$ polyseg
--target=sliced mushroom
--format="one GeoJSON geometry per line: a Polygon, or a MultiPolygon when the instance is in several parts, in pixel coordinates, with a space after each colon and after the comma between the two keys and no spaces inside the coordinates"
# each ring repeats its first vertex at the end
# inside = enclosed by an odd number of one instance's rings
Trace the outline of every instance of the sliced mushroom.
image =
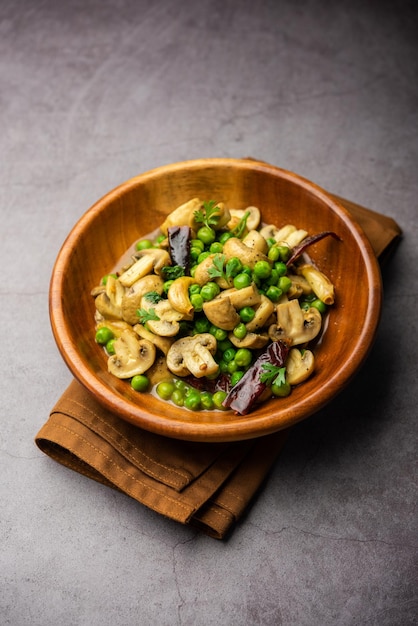
{"type": "Polygon", "coordinates": [[[121,320],[117,320],[101,319],[96,325],[96,330],[102,327],[106,327],[113,332],[115,337],[120,337],[122,333],[126,330],[132,330],[132,326],[126,322],[121,320]]]}
{"type": "Polygon", "coordinates": [[[223,249],[223,253],[228,261],[232,257],[238,257],[242,264],[250,267],[253,269],[257,261],[261,260],[269,262],[268,257],[264,254],[247,246],[239,239],[235,237],[232,237],[225,242],[223,249]]]}
{"type": "Polygon", "coordinates": [[[109,357],[108,362],[108,369],[110,373],[119,378],[124,379],[145,373],[151,367],[154,362],[156,354],[156,350],[154,344],[144,339],[139,339],[137,335],[131,330],[126,330],[121,335],[114,343],[115,354],[109,357]]]}
{"type": "Polygon", "coordinates": [[[140,259],[145,257],[147,258],[151,258],[153,262],[152,265],[153,270],[156,274],[161,275],[161,271],[163,267],[171,265],[171,260],[169,252],[167,250],[158,248],[149,248],[140,251],[135,254],[136,258],[140,259]]]}
{"type": "Polygon", "coordinates": [[[255,311],[255,316],[250,322],[246,323],[246,327],[248,332],[257,332],[266,325],[272,314],[274,310],[274,305],[270,299],[264,295],[261,295],[261,301],[259,305],[255,311]]]}
{"type": "Polygon", "coordinates": [[[152,343],[162,352],[166,355],[174,340],[172,337],[162,336],[155,334],[147,329],[146,327],[141,324],[134,324],[133,329],[141,338],[146,339],[152,343]]]}
{"type": "Polygon", "coordinates": [[[289,352],[286,362],[286,380],[291,385],[296,385],[305,381],[314,371],[314,356],[311,350],[304,350],[303,353],[297,348],[292,348],[289,352]]]}
{"type": "Polygon", "coordinates": [[[189,276],[183,276],[174,280],[170,287],[167,294],[169,302],[174,309],[183,315],[185,319],[192,319],[194,310],[194,308],[190,300],[189,293],[189,287],[196,282],[195,279],[189,276]]]}
{"type": "Polygon", "coordinates": [[[310,285],[306,279],[301,275],[294,274],[288,273],[287,276],[292,282],[290,289],[286,292],[289,299],[298,298],[304,295],[308,295],[312,293],[312,289],[310,285]]]}
{"type": "Polygon", "coordinates": [[[235,347],[240,348],[246,348],[259,349],[264,347],[269,341],[269,337],[267,333],[260,334],[252,332],[248,332],[243,339],[239,339],[231,332],[228,336],[231,342],[235,347]]]}
{"type": "Polygon", "coordinates": [[[268,250],[268,245],[266,239],[256,230],[251,230],[242,240],[245,245],[266,255],[268,250]]]}
{"type": "Polygon", "coordinates": [[[166,381],[172,379],[172,374],[167,367],[166,360],[165,356],[161,355],[155,359],[154,363],[146,373],[148,379],[151,387],[157,384],[162,381],[166,381]]]}
{"type": "Polygon", "coordinates": [[[148,274],[152,272],[154,263],[153,257],[149,256],[143,256],[135,262],[127,269],[123,272],[119,278],[121,284],[126,287],[130,287],[138,280],[148,274]]]}
{"type": "Polygon", "coordinates": [[[181,205],[169,213],[167,217],[160,227],[163,234],[167,236],[168,228],[172,226],[179,226],[186,225],[195,228],[196,224],[194,218],[194,213],[203,207],[203,202],[198,198],[194,198],[181,205]]]}
{"type": "Polygon", "coordinates": [[[248,231],[257,229],[260,223],[261,217],[260,211],[257,207],[253,206],[249,206],[244,209],[230,209],[231,218],[232,218],[228,225],[229,230],[231,230],[238,224],[240,220],[244,217],[245,213],[249,212],[249,215],[246,221],[246,227],[248,231]]]}
{"type": "Polygon", "coordinates": [[[163,291],[164,282],[162,278],[154,274],[148,274],[135,282],[130,288],[126,289],[122,299],[121,309],[123,319],[132,325],[137,323],[138,320],[137,311],[141,304],[142,297],[149,292],[156,292],[161,295],[163,291]]]}
{"type": "Polygon", "coordinates": [[[300,244],[303,239],[308,235],[307,231],[302,229],[298,229],[293,225],[286,225],[278,231],[274,237],[279,244],[284,244],[292,248],[300,244]]]}
{"type": "Polygon", "coordinates": [[[222,291],[219,295],[220,298],[229,298],[235,309],[239,310],[244,307],[248,306],[252,307],[258,305],[261,301],[261,295],[254,282],[247,287],[240,289],[232,288],[222,291]]]}
{"type": "Polygon", "coordinates": [[[293,225],[289,224],[279,228],[272,224],[264,226],[260,231],[260,233],[266,240],[273,238],[276,242],[287,246],[291,248],[299,244],[307,235],[307,231],[302,229],[298,229],[293,225]]]}
{"type": "Polygon", "coordinates": [[[232,330],[240,321],[240,317],[231,301],[230,297],[220,297],[218,296],[210,301],[204,303],[203,310],[209,321],[216,326],[224,330],[232,330]]]}
{"type": "Polygon", "coordinates": [[[214,359],[212,355],[216,353],[217,344],[216,339],[209,333],[203,333],[192,336],[185,337],[173,343],[166,357],[169,370],[174,374],[178,376],[184,376],[191,374],[198,378],[214,374],[219,370],[219,366],[214,359]]]}
{"type": "Polygon", "coordinates": [[[144,296],[141,301],[141,308],[149,311],[153,309],[157,319],[151,319],[146,322],[148,327],[154,334],[165,337],[173,337],[180,331],[179,321],[183,319],[183,315],[174,309],[167,299],[160,300],[157,304],[154,305],[148,301],[144,296]]]}
{"type": "Polygon", "coordinates": [[[112,319],[114,320],[122,318],[122,301],[125,290],[120,281],[112,276],[109,276],[104,291],[95,298],[95,304],[96,308],[103,317],[107,319],[112,319]]]}
{"type": "Polygon", "coordinates": [[[297,272],[301,274],[308,282],[316,296],[323,302],[328,305],[333,304],[335,298],[334,291],[334,287],[330,280],[320,271],[311,264],[304,264],[297,267],[297,272]]]}
{"type": "Polygon", "coordinates": [[[194,278],[195,282],[202,286],[208,282],[213,281],[217,283],[221,289],[225,289],[229,288],[232,284],[232,278],[230,283],[222,277],[213,278],[210,273],[210,268],[214,268],[214,260],[216,256],[221,257],[222,255],[213,253],[208,256],[196,266],[194,273],[194,278]]]}
{"type": "Polygon", "coordinates": [[[271,340],[275,341],[280,339],[290,345],[298,345],[309,341],[317,336],[321,328],[322,317],[319,311],[315,308],[311,307],[306,311],[302,310],[297,300],[290,300],[287,302],[276,306],[277,318],[277,324],[272,324],[269,328],[269,335],[271,340]]]}

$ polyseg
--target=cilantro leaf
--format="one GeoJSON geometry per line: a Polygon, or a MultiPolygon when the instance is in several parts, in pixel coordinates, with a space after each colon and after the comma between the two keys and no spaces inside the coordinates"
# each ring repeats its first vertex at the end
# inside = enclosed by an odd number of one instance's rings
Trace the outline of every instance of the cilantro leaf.
{"type": "Polygon", "coordinates": [[[144,298],[148,301],[154,304],[157,304],[162,298],[162,296],[156,291],[151,291],[144,294],[144,298]]]}
{"type": "Polygon", "coordinates": [[[225,261],[226,259],[225,255],[221,254],[215,254],[213,261],[213,265],[208,268],[208,273],[210,278],[225,277],[224,268],[225,261]]]}
{"type": "Polygon", "coordinates": [[[196,210],[194,213],[194,218],[197,223],[201,223],[208,227],[214,226],[218,223],[220,215],[219,214],[219,208],[216,201],[211,200],[207,202],[203,202],[203,209],[196,210]]]}
{"type": "Polygon", "coordinates": [[[154,308],[147,309],[141,308],[136,311],[136,313],[138,317],[141,324],[145,324],[149,321],[159,321],[160,319],[156,313],[154,308]]]}
{"type": "Polygon", "coordinates": [[[185,270],[182,266],[176,265],[172,266],[166,266],[162,267],[161,271],[163,276],[165,280],[174,280],[177,278],[184,276],[185,272],[185,270]]]}
{"type": "Polygon", "coordinates": [[[264,371],[261,375],[259,380],[269,386],[273,384],[282,385],[286,383],[285,377],[286,367],[281,367],[274,365],[270,363],[265,363],[261,365],[264,371]]]}

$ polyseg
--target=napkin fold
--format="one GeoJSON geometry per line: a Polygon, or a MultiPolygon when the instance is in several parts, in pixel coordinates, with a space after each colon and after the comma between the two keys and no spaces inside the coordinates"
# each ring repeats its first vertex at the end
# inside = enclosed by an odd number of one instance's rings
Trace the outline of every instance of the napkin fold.
{"type": "MultiPolygon", "coordinates": [[[[249,506],[266,479],[286,440],[289,430],[283,431],[252,440],[229,443],[204,443],[175,440],[148,432],[126,422],[102,407],[81,384],[74,379],[53,408],[47,421],[36,435],[35,442],[41,451],[63,465],[103,484],[123,492],[149,508],[175,521],[193,526],[218,539],[225,538],[249,506]]],[[[338,196],[334,196],[354,217],[369,239],[375,253],[382,264],[387,260],[401,236],[401,229],[394,220],[338,196]]]]}

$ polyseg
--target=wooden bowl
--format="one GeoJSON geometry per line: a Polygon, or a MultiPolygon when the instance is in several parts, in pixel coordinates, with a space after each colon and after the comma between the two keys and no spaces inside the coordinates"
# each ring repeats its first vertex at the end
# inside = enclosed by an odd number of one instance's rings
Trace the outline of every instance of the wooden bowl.
{"type": "Polygon", "coordinates": [[[144,429],[173,438],[208,442],[241,440],[262,436],[290,426],[314,413],[335,397],[349,382],[363,363],[374,340],[380,316],[382,288],[379,267],[368,240],[346,210],[318,186],[295,174],[258,161],[229,159],[202,159],[164,166],[130,179],[106,195],[90,208],[73,228],[63,245],[53,269],[50,288],[50,315],[53,333],[60,352],[72,373],[96,398],[102,405],[122,418],[144,429]],[[106,355],[95,342],[94,319],[94,300],[89,292],[115,265],[123,254],[134,242],[159,226],[168,212],[196,195],[205,200],[216,199],[236,208],[254,205],[260,208],[264,222],[282,225],[291,223],[313,234],[327,230],[336,232],[342,241],[327,237],[310,248],[309,254],[336,286],[336,303],[330,311],[327,329],[315,350],[316,370],[310,379],[294,389],[288,398],[271,399],[244,417],[231,412],[205,411],[193,412],[167,404],[149,394],[141,394],[132,390],[128,382],[119,380],[107,372],[106,355]]]}

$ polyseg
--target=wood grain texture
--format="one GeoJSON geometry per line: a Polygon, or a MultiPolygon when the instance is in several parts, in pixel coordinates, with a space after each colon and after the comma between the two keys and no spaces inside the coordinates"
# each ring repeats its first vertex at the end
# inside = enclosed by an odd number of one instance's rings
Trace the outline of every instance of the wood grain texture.
{"type": "Polygon", "coordinates": [[[319,187],[293,173],[254,160],[202,159],[161,167],[134,178],[109,193],[84,214],[68,236],[56,260],[50,284],[50,319],[57,346],[74,376],[106,407],[128,421],[153,432],[175,438],[200,441],[230,441],[259,437],[290,426],[316,412],[344,388],[362,365],[374,340],[380,316],[382,293],[379,265],[368,240],[343,206],[319,187]],[[316,349],[316,371],[312,378],[293,390],[289,397],[266,402],[248,416],[239,416],[229,412],[190,412],[164,403],[148,394],[142,395],[132,390],[127,382],[118,380],[107,372],[105,355],[94,340],[94,301],[90,294],[91,290],[136,240],[159,226],[167,213],[194,196],[204,199],[217,199],[237,208],[253,205],[260,207],[264,221],[279,226],[292,223],[312,234],[325,230],[335,231],[342,241],[326,238],[310,248],[310,254],[320,269],[330,277],[336,287],[336,302],[329,315],[328,327],[316,349]]]}

